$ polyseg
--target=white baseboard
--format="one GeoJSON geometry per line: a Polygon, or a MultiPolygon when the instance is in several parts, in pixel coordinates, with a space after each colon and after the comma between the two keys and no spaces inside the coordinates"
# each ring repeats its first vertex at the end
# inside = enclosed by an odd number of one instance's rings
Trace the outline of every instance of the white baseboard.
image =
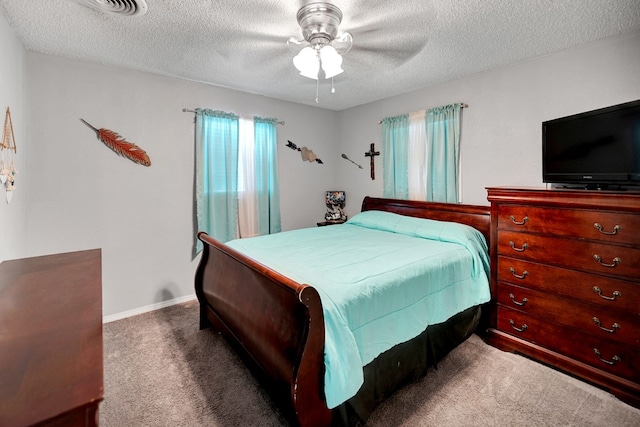
{"type": "Polygon", "coordinates": [[[126,318],[136,315],[145,313],[189,301],[196,299],[195,294],[185,296],[166,301],[161,302],[122,312],[106,316],[103,316],[103,323],[107,323],[126,318]]]}

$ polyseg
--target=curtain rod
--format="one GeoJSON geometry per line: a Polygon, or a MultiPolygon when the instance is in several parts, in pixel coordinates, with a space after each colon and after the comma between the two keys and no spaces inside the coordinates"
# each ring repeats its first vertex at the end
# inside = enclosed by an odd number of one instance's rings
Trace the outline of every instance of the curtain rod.
{"type": "MultiPolygon", "coordinates": [[[[461,104],[461,108],[468,108],[468,104],[464,103],[459,103],[461,104]]],[[[383,121],[384,120],[379,120],[378,124],[379,123],[380,125],[383,121]]]]}
{"type": "MultiPolygon", "coordinates": [[[[193,110],[187,108],[183,108],[182,110],[183,112],[187,112],[196,113],[196,112],[197,111],[193,110]]],[[[277,121],[277,123],[281,125],[285,125],[285,122],[283,121],[277,121]]]]}

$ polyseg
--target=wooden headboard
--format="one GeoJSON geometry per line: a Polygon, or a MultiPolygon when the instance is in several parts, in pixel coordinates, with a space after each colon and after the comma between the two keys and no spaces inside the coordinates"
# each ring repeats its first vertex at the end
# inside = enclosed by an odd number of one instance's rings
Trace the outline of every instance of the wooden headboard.
{"type": "Polygon", "coordinates": [[[485,237],[488,245],[490,240],[490,206],[485,206],[445,203],[379,198],[374,198],[368,196],[364,198],[362,205],[362,211],[373,210],[385,211],[413,217],[434,219],[435,220],[456,222],[469,225],[479,230],[485,237]]]}

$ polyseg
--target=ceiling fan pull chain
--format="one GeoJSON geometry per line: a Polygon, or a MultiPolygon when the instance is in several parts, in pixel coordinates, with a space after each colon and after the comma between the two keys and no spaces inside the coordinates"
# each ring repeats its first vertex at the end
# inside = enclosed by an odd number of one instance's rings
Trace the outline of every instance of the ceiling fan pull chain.
{"type": "Polygon", "coordinates": [[[335,93],[334,82],[333,77],[331,77],[331,92],[332,94],[335,93]]]}
{"type": "Polygon", "coordinates": [[[319,103],[318,92],[319,94],[319,79],[316,79],[316,95],[315,102],[318,103],[319,103]]]}

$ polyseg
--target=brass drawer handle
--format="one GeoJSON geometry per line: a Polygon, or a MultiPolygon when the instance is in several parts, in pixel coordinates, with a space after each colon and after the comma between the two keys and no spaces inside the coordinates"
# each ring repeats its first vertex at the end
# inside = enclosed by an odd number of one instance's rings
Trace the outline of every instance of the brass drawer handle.
{"type": "Polygon", "coordinates": [[[517,331],[520,332],[524,332],[528,327],[528,325],[527,324],[523,324],[521,328],[519,328],[515,326],[515,322],[511,319],[510,318],[509,322],[512,328],[517,331]]]}
{"type": "Polygon", "coordinates": [[[602,262],[602,258],[598,255],[596,254],[592,256],[599,264],[605,267],[612,268],[616,267],[620,262],[621,264],[621,260],[618,256],[614,258],[612,263],[610,264],[609,264],[602,262]]]}
{"type": "Polygon", "coordinates": [[[514,250],[518,252],[524,252],[528,246],[527,242],[523,244],[521,248],[517,248],[515,247],[515,243],[512,241],[510,241],[509,244],[510,247],[514,250]]]}
{"type": "Polygon", "coordinates": [[[528,301],[527,297],[523,298],[522,302],[519,302],[517,301],[512,293],[510,293],[509,296],[513,303],[518,306],[524,306],[528,301]]]}
{"type": "Polygon", "coordinates": [[[527,223],[529,219],[526,215],[520,222],[516,221],[516,219],[514,215],[510,215],[510,218],[513,223],[513,224],[518,225],[523,225],[527,223]]]}
{"type": "Polygon", "coordinates": [[[615,225],[613,229],[614,230],[610,232],[604,231],[602,225],[598,223],[594,223],[594,228],[595,228],[600,232],[603,234],[608,235],[616,235],[621,229],[622,228],[618,225],[615,225]]]}
{"type": "Polygon", "coordinates": [[[613,366],[620,362],[621,362],[621,358],[619,356],[615,355],[613,356],[611,361],[601,358],[601,354],[597,348],[592,349],[600,361],[609,365],[613,366]]]}
{"type": "Polygon", "coordinates": [[[621,296],[621,293],[617,290],[612,293],[613,296],[611,297],[606,296],[602,295],[602,292],[600,288],[596,286],[593,286],[593,291],[598,294],[601,298],[606,299],[604,300],[614,301],[619,297],[621,296]]]}
{"type": "Polygon", "coordinates": [[[523,271],[522,275],[520,275],[516,274],[515,269],[512,267],[510,267],[510,271],[513,276],[518,279],[526,279],[524,278],[528,275],[528,271],[526,270],[523,271]]]}
{"type": "Polygon", "coordinates": [[[613,323],[612,328],[610,329],[608,329],[602,326],[600,321],[597,317],[593,317],[593,322],[602,330],[609,333],[615,333],[618,328],[619,330],[620,326],[618,323],[613,323]]]}

